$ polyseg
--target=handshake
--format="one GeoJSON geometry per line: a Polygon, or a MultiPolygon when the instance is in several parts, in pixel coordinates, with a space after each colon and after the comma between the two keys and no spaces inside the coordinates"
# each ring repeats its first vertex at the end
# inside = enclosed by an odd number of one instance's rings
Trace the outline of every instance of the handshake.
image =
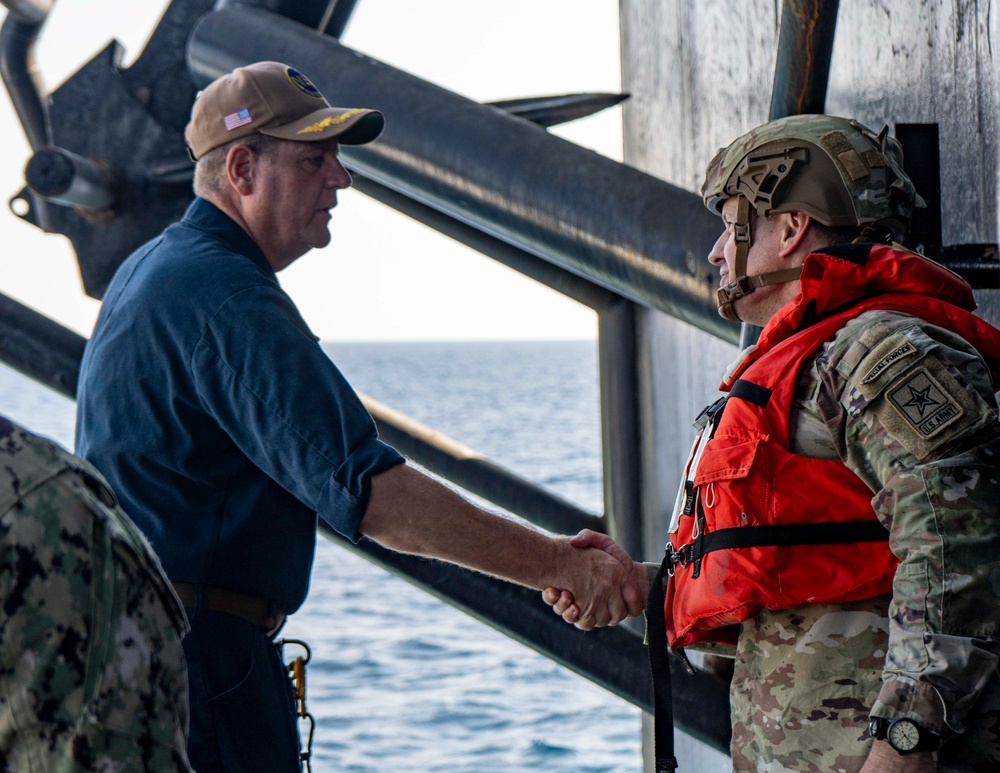
{"type": "Polygon", "coordinates": [[[586,529],[567,541],[574,551],[566,555],[566,567],[560,577],[560,587],[547,587],[542,593],[544,601],[567,622],[585,630],[617,624],[627,618],[638,616],[644,611],[650,582],[646,567],[641,563],[633,562],[629,554],[606,535],[586,529]]]}

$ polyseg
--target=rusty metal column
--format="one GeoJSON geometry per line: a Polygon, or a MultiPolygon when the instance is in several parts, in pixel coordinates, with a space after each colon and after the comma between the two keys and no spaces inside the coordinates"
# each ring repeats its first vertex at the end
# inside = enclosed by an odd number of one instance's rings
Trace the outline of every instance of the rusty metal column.
{"type": "Polygon", "coordinates": [[[793,115],[824,112],[839,5],[839,0],[783,0],[782,12],[770,111],[770,120],[793,115]]]}
{"type": "MultiPolygon", "coordinates": [[[[783,0],[769,121],[793,115],[824,113],[830,68],[840,0],[783,0]]],[[[744,322],[741,327],[739,346],[743,348],[755,342],[760,334],[761,328],[744,322]]]]}

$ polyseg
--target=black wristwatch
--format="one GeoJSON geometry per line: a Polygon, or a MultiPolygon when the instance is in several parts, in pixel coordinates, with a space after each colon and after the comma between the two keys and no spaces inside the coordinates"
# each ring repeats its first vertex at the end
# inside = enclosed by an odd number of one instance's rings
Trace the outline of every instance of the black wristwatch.
{"type": "Polygon", "coordinates": [[[869,727],[869,733],[876,740],[887,740],[891,747],[900,754],[905,754],[918,751],[939,749],[941,737],[929,731],[910,719],[903,719],[891,720],[880,717],[871,717],[869,727]]]}

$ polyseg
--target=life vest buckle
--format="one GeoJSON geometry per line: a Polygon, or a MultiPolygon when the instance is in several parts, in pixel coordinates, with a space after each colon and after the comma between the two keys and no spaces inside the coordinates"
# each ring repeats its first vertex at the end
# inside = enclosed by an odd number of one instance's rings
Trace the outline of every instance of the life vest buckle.
{"type": "Polygon", "coordinates": [[[667,572],[669,576],[673,576],[677,566],[683,569],[693,560],[693,544],[688,544],[676,549],[673,548],[672,544],[668,543],[666,555],[667,572]]]}

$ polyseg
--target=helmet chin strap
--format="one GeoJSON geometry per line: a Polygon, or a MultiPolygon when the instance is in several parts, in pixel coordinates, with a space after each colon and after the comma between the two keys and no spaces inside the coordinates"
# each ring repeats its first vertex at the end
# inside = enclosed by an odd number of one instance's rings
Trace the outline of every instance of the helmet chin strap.
{"type": "Polygon", "coordinates": [[[751,276],[747,276],[747,256],[751,245],[750,222],[750,203],[747,197],[737,193],[737,208],[735,220],[733,224],[736,247],[733,281],[718,289],[717,294],[719,309],[723,317],[732,321],[742,321],[735,308],[735,301],[751,293],[757,288],[794,281],[800,277],[802,266],[751,276]]]}

